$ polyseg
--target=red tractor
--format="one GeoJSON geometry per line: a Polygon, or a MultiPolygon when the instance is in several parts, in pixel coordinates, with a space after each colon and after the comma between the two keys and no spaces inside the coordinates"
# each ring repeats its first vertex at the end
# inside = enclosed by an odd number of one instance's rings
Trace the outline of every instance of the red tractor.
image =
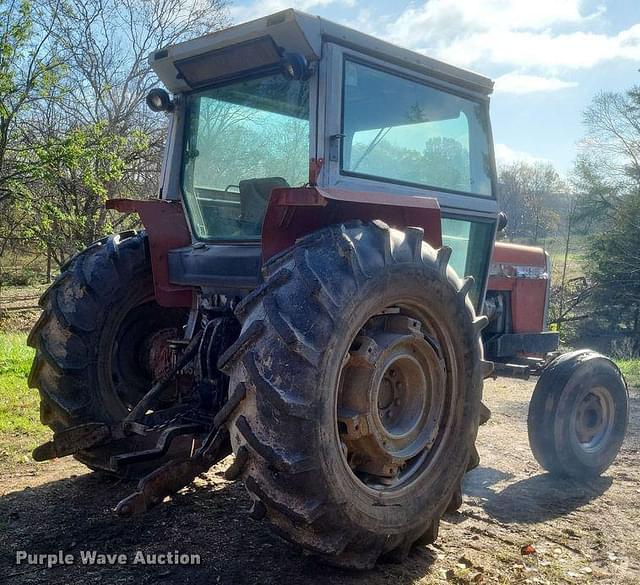
{"type": "Polygon", "coordinates": [[[539,372],[547,357],[558,350],[559,333],[547,331],[547,316],[550,297],[550,258],[542,248],[497,242],[494,246],[484,307],[484,311],[491,322],[483,332],[485,351],[495,363],[494,372],[527,378],[531,373],[539,372]]]}
{"type": "MultiPolygon", "coordinates": [[[[480,461],[474,444],[479,424],[490,416],[481,402],[483,381],[494,367],[484,356],[483,341],[498,360],[507,346],[520,356],[551,350],[545,343],[528,350],[523,336],[542,331],[542,320],[520,312],[532,283],[536,300],[547,288],[542,274],[520,281],[520,260],[495,260],[514,269],[486,297],[492,320],[482,314],[498,217],[495,169],[489,117],[490,80],[315,17],[290,10],[153,52],[150,63],[168,90],[154,89],[146,101],[152,110],[168,114],[170,124],[158,200],[110,200],[108,208],[138,214],[146,230],[105,237],[71,259],[42,299],[43,312],[28,341],[37,350],[29,383],[40,390],[42,422],[54,429],[53,439],[33,451],[37,461],[71,454],[90,467],[141,479],[136,492],[118,504],[117,513],[128,516],[148,509],[233,452],[227,478],[243,480],[253,501],[252,516],[267,519],[279,534],[332,564],[370,568],[379,557],[402,558],[414,543],[434,542],[442,514],[460,505],[462,477],[480,461]]],[[[619,449],[627,421],[626,388],[617,368],[605,358],[590,352],[559,357],[545,366],[532,406],[530,421],[535,456],[549,470],[581,476],[597,475],[609,465],[619,449]]]]}

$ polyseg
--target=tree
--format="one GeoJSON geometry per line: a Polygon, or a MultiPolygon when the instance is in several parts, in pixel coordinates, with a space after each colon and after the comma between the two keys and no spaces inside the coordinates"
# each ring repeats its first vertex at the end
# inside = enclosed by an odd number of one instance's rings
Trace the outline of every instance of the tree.
{"type": "Polygon", "coordinates": [[[53,102],[57,97],[56,82],[62,69],[62,62],[57,56],[50,42],[53,32],[59,21],[59,0],[50,5],[46,24],[38,25],[34,20],[39,20],[40,13],[34,9],[28,0],[0,0],[0,203],[21,192],[31,179],[34,169],[27,155],[29,150],[25,140],[33,121],[32,116],[34,109],[44,101],[53,102]]]}
{"type": "Polygon", "coordinates": [[[149,147],[146,137],[134,131],[125,136],[111,132],[106,121],[95,124],[83,125],[66,133],[64,137],[57,137],[37,148],[34,153],[38,171],[37,195],[27,199],[22,207],[29,212],[28,227],[24,230],[26,235],[33,237],[45,247],[55,262],[60,265],[74,252],[113,230],[111,218],[104,205],[107,197],[130,196],[129,188],[135,190],[135,186],[123,180],[127,172],[127,162],[136,158],[149,147]]]}
{"type": "Polygon", "coordinates": [[[28,149],[25,156],[30,166],[37,169],[34,180],[24,187],[24,205],[30,216],[29,235],[60,264],[77,250],[128,221],[124,216],[105,211],[105,198],[123,196],[134,198],[152,197],[155,193],[165,135],[166,118],[149,112],[144,103],[146,94],[158,81],[147,63],[148,54],[157,48],[214,30],[226,22],[223,0],[66,0],[58,6],[57,0],[44,0],[40,15],[57,14],[57,24],[48,32],[47,45],[66,65],[57,85],[64,88],[57,100],[45,100],[30,114],[31,122],[22,142],[28,149]]]}
{"type": "Polygon", "coordinates": [[[555,232],[560,222],[561,213],[566,206],[567,199],[566,195],[567,187],[551,164],[539,162],[533,164],[521,161],[502,167],[499,172],[498,183],[498,199],[500,207],[507,214],[509,221],[506,229],[508,237],[516,239],[528,239],[534,244],[538,244],[540,239],[555,232]]]}
{"type": "Polygon", "coordinates": [[[635,356],[640,351],[640,89],[636,87],[624,93],[602,93],[596,96],[584,116],[587,133],[576,167],[576,183],[581,196],[581,215],[591,226],[587,250],[586,274],[591,286],[592,318],[582,329],[588,332],[606,332],[610,335],[626,338],[635,356]]]}

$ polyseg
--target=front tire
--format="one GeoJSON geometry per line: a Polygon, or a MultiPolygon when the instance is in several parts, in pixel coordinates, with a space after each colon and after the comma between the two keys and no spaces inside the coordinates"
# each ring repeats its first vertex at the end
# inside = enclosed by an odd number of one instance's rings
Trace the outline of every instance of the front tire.
{"type": "Polygon", "coordinates": [[[528,415],[528,431],[530,446],[535,458],[544,469],[556,475],[585,480],[599,476],[611,465],[618,453],[624,439],[628,421],[628,391],[624,380],[616,365],[609,359],[591,350],[579,350],[559,356],[546,367],[537,383],[530,403],[528,415]]]}
{"type": "Polygon", "coordinates": [[[404,557],[413,543],[434,541],[441,515],[459,494],[461,478],[474,457],[483,379],[486,369],[479,334],[486,319],[477,318],[467,294],[472,281],[461,281],[447,264],[450,249],[435,250],[423,241],[422,229],[394,230],[383,224],[354,222],[321,230],[298,241],[295,246],[265,266],[265,283],[240,303],[236,313],[243,323],[241,336],[222,358],[220,365],[231,375],[230,388],[244,385],[247,395],[229,424],[234,452],[247,461],[241,475],[254,502],[253,516],[266,518],[280,535],[333,564],[355,568],[370,568],[380,556],[404,557]]]}

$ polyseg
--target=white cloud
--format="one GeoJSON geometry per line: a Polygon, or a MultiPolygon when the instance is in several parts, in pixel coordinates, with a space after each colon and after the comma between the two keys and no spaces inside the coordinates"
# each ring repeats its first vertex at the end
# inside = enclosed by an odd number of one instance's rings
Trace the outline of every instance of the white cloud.
{"type": "Polygon", "coordinates": [[[498,163],[507,164],[515,162],[524,162],[531,163],[542,162],[547,163],[551,161],[545,158],[536,156],[530,153],[514,149],[505,144],[499,143],[494,144],[495,156],[498,163]]]}
{"type": "Polygon", "coordinates": [[[526,94],[537,92],[551,92],[578,86],[576,82],[562,80],[558,78],[524,74],[513,72],[499,77],[495,80],[495,89],[496,93],[526,94]]]}
{"type": "Polygon", "coordinates": [[[527,0],[423,0],[423,3],[411,4],[390,26],[389,34],[397,40],[405,39],[417,39],[435,35],[454,40],[470,33],[491,30],[539,30],[558,23],[577,23],[588,17],[581,13],[581,0],[538,0],[534,2],[527,0]]]}
{"type": "Polygon", "coordinates": [[[515,31],[486,32],[471,35],[438,50],[439,55],[465,65],[470,65],[481,62],[488,62],[501,65],[514,65],[534,67],[561,67],[573,69],[590,68],[601,63],[615,59],[640,60],[640,23],[624,31],[612,36],[581,31],[555,35],[549,31],[539,32],[515,31]]]}
{"type": "Polygon", "coordinates": [[[640,60],[640,23],[613,35],[588,31],[592,22],[604,13],[603,6],[589,12],[584,7],[584,0],[483,0],[424,0],[418,4],[412,4],[398,17],[388,21],[384,27],[377,31],[391,41],[462,66],[473,66],[477,64],[516,65],[520,67],[561,67],[573,69],[587,68],[612,59],[640,60]]]}

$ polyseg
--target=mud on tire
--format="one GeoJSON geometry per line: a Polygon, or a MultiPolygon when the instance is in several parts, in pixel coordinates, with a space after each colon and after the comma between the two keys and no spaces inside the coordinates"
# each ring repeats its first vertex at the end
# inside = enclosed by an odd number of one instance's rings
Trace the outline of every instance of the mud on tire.
{"type": "MultiPolygon", "coordinates": [[[[483,378],[491,364],[484,362],[479,334],[487,318],[476,318],[473,306],[467,295],[473,280],[462,281],[447,264],[451,250],[446,247],[436,251],[423,241],[423,229],[394,230],[379,222],[355,222],[325,229],[305,237],[264,267],[265,283],[241,302],[235,312],[243,323],[242,334],[222,357],[219,365],[231,376],[230,389],[244,384],[247,396],[230,420],[230,432],[236,458],[246,461],[241,475],[254,502],[252,516],[266,518],[278,534],[332,564],[354,568],[371,567],[379,557],[403,558],[415,542],[428,543],[436,540],[440,516],[459,499],[461,479],[470,462],[477,461],[474,444],[477,433],[483,378]],[[385,322],[388,317],[407,321],[400,335],[437,348],[446,385],[441,423],[430,448],[403,465],[417,469],[406,483],[372,489],[366,474],[355,468],[339,431],[337,405],[342,396],[341,373],[358,349],[363,328],[372,319],[385,322]]],[[[389,338],[386,330],[379,339],[389,338]]]]}
{"type": "MultiPolygon", "coordinates": [[[[185,311],[161,308],[153,301],[153,285],[146,233],[132,231],[102,239],[76,255],[61,269],[61,273],[40,299],[42,314],[28,337],[28,344],[37,350],[29,377],[29,387],[39,389],[41,422],[56,432],[73,426],[90,422],[114,422],[122,419],[131,407],[151,386],[153,375],[140,360],[139,350],[154,335],[177,336],[185,319],[185,311]]],[[[94,469],[111,470],[110,459],[112,455],[146,447],[140,438],[133,437],[79,453],[74,457],[94,469]]],[[[136,477],[149,470],[150,465],[136,465],[122,470],[122,475],[136,477]]],[[[162,462],[155,461],[151,468],[162,462]]]]}

